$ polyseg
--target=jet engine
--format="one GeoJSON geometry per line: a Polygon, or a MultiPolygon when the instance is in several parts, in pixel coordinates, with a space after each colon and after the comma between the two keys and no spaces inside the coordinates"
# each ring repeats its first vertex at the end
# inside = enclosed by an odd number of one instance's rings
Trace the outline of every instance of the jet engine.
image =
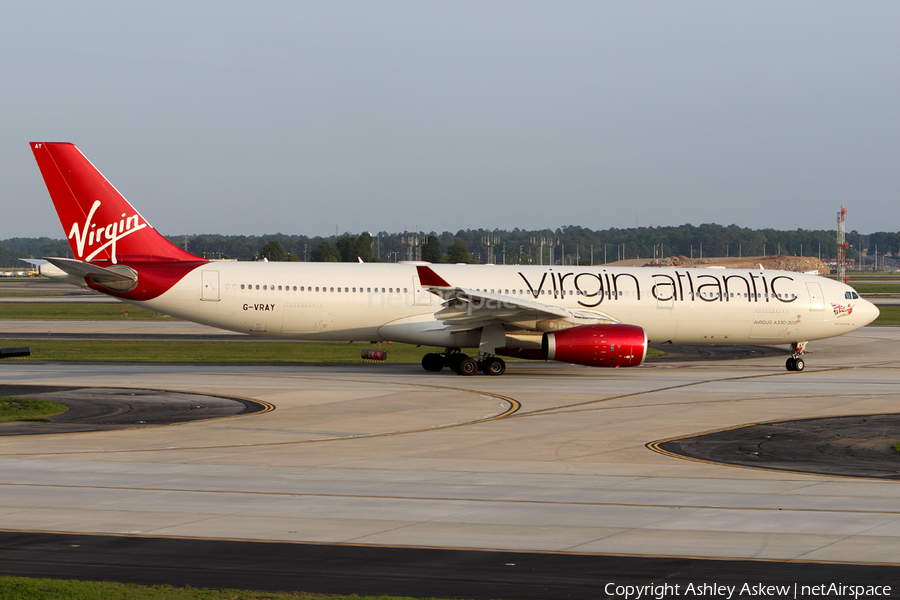
{"type": "Polygon", "coordinates": [[[552,360],[596,367],[619,367],[638,366],[645,360],[647,348],[647,338],[645,330],[639,326],[622,324],[599,324],[580,326],[560,331],[544,333],[542,337],[542,354],[545,360],[552,360]]]}

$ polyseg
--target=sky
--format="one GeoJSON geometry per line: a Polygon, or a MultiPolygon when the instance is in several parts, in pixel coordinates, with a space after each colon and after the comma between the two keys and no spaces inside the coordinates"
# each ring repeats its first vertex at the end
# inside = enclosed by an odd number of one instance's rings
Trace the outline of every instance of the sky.
{"type": "Polygon", "coordinates": [[[575,225],[596,229],[712,223],[753,228],[834,229],[841,205],[848,207],[847,231],[900,231],[900,2],[488,2],[197,1],[109,2],[51,0],[5,6],[0,27],[0,237],[64,237],[27,142],[72,141],[157,229],[165,234],[328,234],[410,230],[539,229],[575,225]]]}

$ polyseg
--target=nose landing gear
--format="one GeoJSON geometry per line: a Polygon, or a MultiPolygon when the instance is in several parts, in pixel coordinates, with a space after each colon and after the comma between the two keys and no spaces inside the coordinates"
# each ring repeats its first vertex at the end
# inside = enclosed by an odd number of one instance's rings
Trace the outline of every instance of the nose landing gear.
{"type": "Polygon", "coordinates": [[[785,366],[788,371],[799,372],[803,371],[805,367],[805,363],[802,357],[807,342],[797,342],[791,344],[792,355],[786,362],[785,366]]]}

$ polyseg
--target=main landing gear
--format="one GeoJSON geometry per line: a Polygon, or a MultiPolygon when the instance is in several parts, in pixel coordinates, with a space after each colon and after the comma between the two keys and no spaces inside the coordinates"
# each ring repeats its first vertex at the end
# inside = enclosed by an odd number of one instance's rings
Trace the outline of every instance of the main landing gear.
{"type": "Polygon", "coordinates": [[[472,358],[458,351],[449,351],[445,353],[430,353],[425,355],[422,360],[422,365],[425,370],[431,372],[439,372],[446,366],[460,375],[468,376],[475,375],[479,370],[487,375],[496,376],[502,375],[506,368],[505,361],[495,356],[485,356],[478,360],[472,358]]]}
{"type": "Polygon", "coordinates": [[[807,342],[798,342],[791,344],[792,355],[786,362],[785,368],[789,371],[800,372],[804,370],[805,366],[805,363],[802,356],[807,342]]]}

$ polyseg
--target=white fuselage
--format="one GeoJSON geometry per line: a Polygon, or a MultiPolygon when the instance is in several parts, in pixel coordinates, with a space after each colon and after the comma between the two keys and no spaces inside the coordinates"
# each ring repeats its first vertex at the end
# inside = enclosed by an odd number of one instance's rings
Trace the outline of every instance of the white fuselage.
{"type": "MultiPolygon", "coordinates": [[[[433,264],[429,267],[452,286],[564,308],[590,316],[644,327],[650,343],[703,344],[781,344],[821,339],[840,335],[866,325],[878,315],[877,309],[846,285],[815,275],[781,271],[751,270],[550,266],[450,265],[433,264]]],[[[288,339],[354,341],[390,340],[443,347],[477,347],[480,335],[478,330],[452,334],[434,314],[442,308],[442,299],[421,286],[414,264],[211,262],[198,267],[157,299],[136,303],[159,312],[224,329],[288,339]]]]}

